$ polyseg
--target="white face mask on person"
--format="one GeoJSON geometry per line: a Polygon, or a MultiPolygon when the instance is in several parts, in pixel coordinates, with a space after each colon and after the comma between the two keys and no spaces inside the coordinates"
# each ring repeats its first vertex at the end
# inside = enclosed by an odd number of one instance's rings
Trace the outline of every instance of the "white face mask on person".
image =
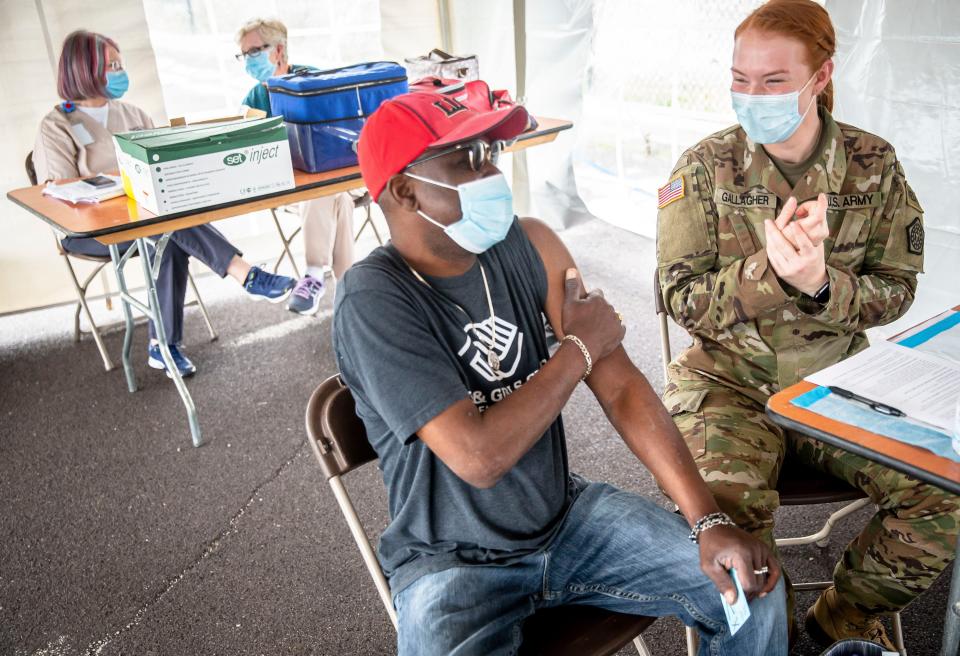
{"type": "Polygon", "coordinates": [[[802,115],[799,111],[799,97],[803,90],[817,77],[815,73],[799,90],[783,94],[761,95],[731,92],[733,108],[741,125],[751,140],[759,144],[776,144],[787,140],[793,135],[815,102],[816,96],[812,97],[802,115]]]}
{"type": "Polygon", "coordinates": [[[458,221],[446,226],[435,220],[420,210],[416,212],[424,219],[440,228],[458,245],[471,253],[480,254],[500,242],[506,237],[513,222],[512,192],[503,175],[499,173],[455,186],[426,178],[408,172],[404,174],[417,180],[457,191],[459,196],[462,215],[458,221]]]}

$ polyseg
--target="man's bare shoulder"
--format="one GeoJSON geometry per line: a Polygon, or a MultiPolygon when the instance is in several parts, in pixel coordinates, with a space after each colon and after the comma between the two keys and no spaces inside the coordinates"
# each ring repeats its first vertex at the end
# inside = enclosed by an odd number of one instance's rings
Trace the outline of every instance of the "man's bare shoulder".
{"type": "Polygon", "coordinates": [[[538,218],[532,217],[520,217],[518,220],[525,233],[542,257],[544,257],[544,250],[550,251],[560,245],[562,246],[562,242],[559,236],[546,222],[538,218]]]}

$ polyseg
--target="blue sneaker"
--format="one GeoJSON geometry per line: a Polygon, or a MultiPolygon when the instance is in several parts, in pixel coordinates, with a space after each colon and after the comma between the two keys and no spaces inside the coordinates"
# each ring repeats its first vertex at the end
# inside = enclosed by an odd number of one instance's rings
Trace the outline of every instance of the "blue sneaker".
{"type": "MultiPolygon", "coordinates": [[[[182,377],[186,378],[196,373],[196,366],[184,355],[180,351],[177,346],[171,344],[169,347],[173,360],[182,377]]],[[[148,366],[155,369],[164,370],[168,377],[172,377],[172,374],[167,370],[158,344],[151,344],[148,348],[148,366]]]]}
{"type": "Polygon", "coordinates": [[[318,279],[310,275],[306,275],[299,280],[293,290],[287,307],[291,311],[304,315],[312,315],[316,314],[320,306],[321,300],[325,292],[325,285],[323,279],[318,279]]]}
{"type": "Polygon", "coordinates": [[[257,300],[265,299],[272,303],[278,303],[284,301],[290,294],[296,283],[293,278],[269,273],[256,266],[252,266],[242,287],[257,300]]]}

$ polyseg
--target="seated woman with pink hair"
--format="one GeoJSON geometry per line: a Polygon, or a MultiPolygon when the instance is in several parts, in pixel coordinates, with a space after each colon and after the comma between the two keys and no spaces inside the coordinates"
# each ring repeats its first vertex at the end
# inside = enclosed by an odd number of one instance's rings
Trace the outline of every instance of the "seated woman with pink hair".
{"type": "MultiPolygon", "coordinates": [[[[141,108],[119,100],[127,90],[129,83],[118,46],[111,38],[81,29],[66,36],[60,57],[58,75],[58,92],[63,101],[42,119],[33,153],[34,164],[39,182],[91,176],[118,169],[111,134],[153,128],[153,121],[141,108]]],[[[230,274],[255,298],[277,303],[288,297],[295,283],[292,278],[271,274],[242,260],[240,251],[212,226],[203,225],[175,231],[163,253],[157,279],[157,288],[162,320],[162,336],[167,340],[175,363],[182,377],[196,373],[196,366],[180,351],[184,304],[190,255],[197,258],[222,277],[230,274]]],[[[108,255],[108,247],[92,238],[65,237],[61,244],[69,252],[98,256],[108,255]]],[[[151,323],[147,362],[151,368],[167,370],[160,352],[157,327],[151,323]]],[[[122,254],[132,243],[120,244],[122,254]]]]}

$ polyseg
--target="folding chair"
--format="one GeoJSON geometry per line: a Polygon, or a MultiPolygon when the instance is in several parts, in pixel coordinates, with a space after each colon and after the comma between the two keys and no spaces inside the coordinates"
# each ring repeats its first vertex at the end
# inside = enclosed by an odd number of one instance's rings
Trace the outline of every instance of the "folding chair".
{"type": "MultiPolygon", "coordinates": [[[[93,317],[87,299],[89,285],[99,272],[102,278],[108,310],[111,306],[112,294],[104,268],[112,263],[109,255],[101,257],[69,252],[63,248],[58,234],[54,229],[52,233],[58,252],[61,256],[77,295],[74,317],[74,342],[80,342],[82,334],[89,332],[93,338],[100,354],[106,371],[112,370],[115,366],[106,348],[101,335],[103,330],[123,325],[122,321],[115,322],[102,327],[98,326],[93,317]],[[84,260],[95,264],[94,268],[81,283],[71,260],[84,260]],[[89,331],[81,330],[80,319],[82,309],[90,325],[89,331]]],[[[188,281],[195,300],[188,303],[199,307],[212,341],[218,339],[211,322],[209,315],[196,286],[192,274],[188,273],[188,281]]],[[[32,185],[38,184],[31,151],[27,156],[25,162],[26,173],[32,185]]]]}
{"type": "MultiPolygon", "coordinates": [[[[302,226],[298,226],[288,234],[284,230],[278,218],[276,209],[270,209],[272,218],[282,245],[282,249],[276,260],[273,270],[276,274],[284,258],[288,259],[297,278],[301,277],[300,271],[290,250],[290,245],[293,240],[302,231],[302,226]]],[[[371,211],[372,199],[367,191],[361,196],[354,198],[354,209],[365,208],[365,219],[354,238],[354,242],[358,241],[367,224],[372,228],[379,244],[384,245],[373,220],[371,211]]],[[[296,213],[291,206],[284,206],[281,211],[292,214],[296,213]]]]}
{"type": "MultiPolygon", "coordinates": [[[[277,215],[277,208],[271,208],[270,210],[277,232],[282,244],[282,249],[276,261],[272,272],[276,274],[284,258],[288,258],[297,279],[301,278],[300,271],[290,250],[290,243],[302,230],[301,226],[296,227],[289,235],[285,233],[277,215]]],[[[285,206],[280,209],[286,213],[293,214],[297,213],[289,206],[285,206]]]]}
{"type": "Polygon", "coordinates": [[[365,208],[365,218],[353,241],[357,242],[368,224],[373,230],[378,243],[382,246],[383,242],[375,224],[372,218],[372,198],[367,191],[360,197],[356,198],[354,202],[355,208],[365,208]]]}
{"type": "MultiPolygon", "coordinates": [[[[809,535],[790,538],[775,538],[776,546],[781,547],[815,544],[821,548],[827,548],[832,529],[840,520],[870,504],[870,499],[864,492],[847,484],[843,481],[786,458],[778,478],[776,489],[779,495],[781,506],[805,506],[844,502],[849,503],[830,515],[820,530],[809,535]]],[[[665,378],[672,358],[668,328],[667,313],[659,282],[659,272],[655,269],[653,287],[661,341],[661,352],[665,378]]],[[[902,656],[907,656],[904,646],[900,613],[893,613],[892,618],[895,645],[902,656]]],[[[798,591],[822,591],[832,586],[832,581],[793,583],[794,589],[798,591]]],[[[697,635],[688,628],[688,655],[694,656],[696,652],[697,635]]]]}
{"type": "MultiPolygon", "coordinates": [[[[363,424],[356,414],[353,397],[337,374],[320,384],[311,396],[306,409],[306,428],[309,441],[345,518],[386,611],[396,630],[397,618],[387,581],[341,478],[345,474],[377,459],[377,455],[368,442],[363,424]]],[[[610,612],[595,607],[570,605],[539,611],[524,624],[522,654],[560,656],[607,656],[615,653],[632,641],[641,656],[651,656],[640,634],[656,619],[610,612]]]]}

